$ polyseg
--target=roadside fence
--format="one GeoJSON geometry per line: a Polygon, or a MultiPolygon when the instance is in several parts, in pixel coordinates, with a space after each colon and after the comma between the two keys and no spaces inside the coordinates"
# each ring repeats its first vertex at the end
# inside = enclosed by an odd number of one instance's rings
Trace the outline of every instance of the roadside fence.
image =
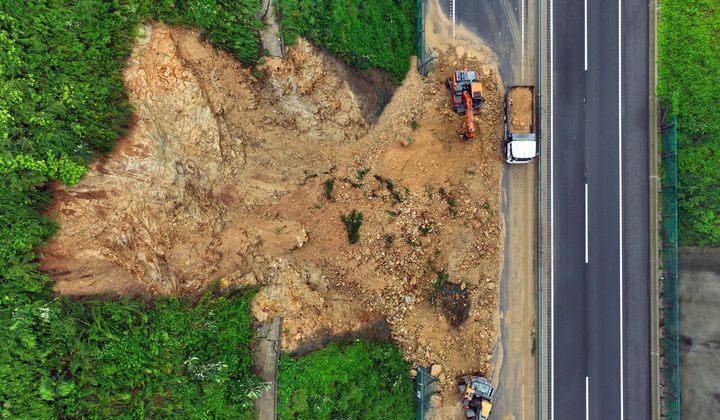
{"type": "Polygon", "coordinates": [[[665,418],[673,420],[680,420],[679,346],[678,277],[678,247],[677,192],[677,124],[676,115],[668,118],[661,118],[662,144],[662,255],[662,317],[661,321],[662,331],[661,357],[662,363],[662,410],[665,418]]]}
{"type": "Polygon", "coordinates": [[[427,46],[425,40],[424,20],[425,4],[425,0],[417,0],[417,28],[416,41],[417,69],[418,73],[426,77],[433,68],[433,61],[437,58],[434,54],[432,48],[427,46]]]}
{"type": "Polygon", "coordinates": [[[431,397],[438,393],[437,377],[436,378],[430,374],[431,368],[429,367],[418,366],[416,370],[417,371],[417,375],[415,379],[416,385],[416,420],[425,420],[427,419],[432,408],[431,403],[431,397]]]}

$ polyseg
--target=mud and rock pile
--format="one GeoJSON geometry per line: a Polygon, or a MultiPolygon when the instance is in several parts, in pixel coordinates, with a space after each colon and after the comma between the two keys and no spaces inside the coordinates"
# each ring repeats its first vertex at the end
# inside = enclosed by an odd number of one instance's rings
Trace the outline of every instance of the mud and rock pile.
{"type": "Polygon", "coordinates": [[[436,70],[424,78],[411,71],[379,118],[374,118],[375,90],[365,82],[349,79],[353,72],[336,71],[343,65],[301,39],[284,60],[270,58],[257,74],[239,65],[232,57],[199,41],[197,32],[150,23],[142,28],[148,37],[136,45],[125,73],[126,88],[136,109],[131,132],[120,140],[108,159],[95,161],[83,182],[71,188],[57,187],[50,213],[57,213],[63,230],[45,247],[42,267],[56,282],[56,291],[63,294],[196,294],[219,278],[222,286],[264,284],[253,303],[253,313],[260,321],[282,313],[285,317],[283,348],[292,350],[317,337],[318,332],[341,334],[378,319],[386,319],[406,357],[419,363],[442,365],[441,384],[450,393],[455,375],[475,370],[487,371],[496,337],[498,294],[504,237],[501,203],[502,86],[495,70],[483,62],[451,49],[439,54],[436,70]],[[457,66],[479,69],[487,100],[476,114],[476,139],[462,142],[464,118],[452,112],[444,80],[457,66]],[[350,244],[341,217],[356,210],[364,215],[358,244],[350,244]]]}

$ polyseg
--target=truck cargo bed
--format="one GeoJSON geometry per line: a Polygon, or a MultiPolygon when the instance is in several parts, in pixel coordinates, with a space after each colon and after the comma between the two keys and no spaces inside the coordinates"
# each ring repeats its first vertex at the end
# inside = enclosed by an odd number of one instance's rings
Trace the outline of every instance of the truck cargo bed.
{"type": "Polygon", "coordinates": [[[510,133],[517,134],[527,134],[532,132],[533,128],[533,91],[531,87],[527,86],[517,86],[510,90],[508,101],[509,99],[508,109],[512,112],[509,117],[510,133]]]}

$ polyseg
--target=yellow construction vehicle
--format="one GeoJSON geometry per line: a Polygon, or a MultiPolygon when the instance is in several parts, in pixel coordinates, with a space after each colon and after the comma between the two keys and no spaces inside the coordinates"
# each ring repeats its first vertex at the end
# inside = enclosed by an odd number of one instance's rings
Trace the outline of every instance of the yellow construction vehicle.
{"type": "Polygon", "coordinates": [[[492,400],[495,388],[487,379],[479,375],[472,374],[462,377],[458,384],[458,388],[461,396],[461,403],[465,409],[466,417],[470,420],[487,420],[490,415],[492,407],[492,400]]]}

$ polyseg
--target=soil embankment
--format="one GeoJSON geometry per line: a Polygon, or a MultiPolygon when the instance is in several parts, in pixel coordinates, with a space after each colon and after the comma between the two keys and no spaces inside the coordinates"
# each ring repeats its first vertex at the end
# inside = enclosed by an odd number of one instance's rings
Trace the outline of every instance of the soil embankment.
{"type": "Polygon", "coordinates": [[[293,350],[323,334],[340,334],[385,318],[406,357],[421,364],[439,364],[443,403],[456,407],[455,376],[475,370],[488,372],[497,333],[498,284],[502,267],[504,236],[500,194],[503,88],[496,71],[488,62],[462,48],[448,48],[439,54],[437,69],[424,79],[412,70],[378,118],[371,111],[377,107],[376,89],[328,56],[301,39],[284,60],[269,58],[259,74],[242,67],[231,57],[198,40],[198,32],[151,23],[142,28],[148,37],[136,45],[125,72],[126,88],[136,108],[132,129],[107,159],[93,163],[87,177],[73,188],[56,187],[56,199],[49,211],[57,213],[63,230],[45,247],[43,268],[56,282],[56,291],[65,294],[196,294],[218,278],[223,286],[264,284],[253,303],[253,313],[260,322],[284,314],[283,350],[293,350]],[[452,112],[443,80],[460,66],[479,69],[487,100],[477,115],[476,139],[462,142],[464,118],[452,112]],[[358,244],[350,244],[341,217],[355,209],[364,215],[358,244]]]}

